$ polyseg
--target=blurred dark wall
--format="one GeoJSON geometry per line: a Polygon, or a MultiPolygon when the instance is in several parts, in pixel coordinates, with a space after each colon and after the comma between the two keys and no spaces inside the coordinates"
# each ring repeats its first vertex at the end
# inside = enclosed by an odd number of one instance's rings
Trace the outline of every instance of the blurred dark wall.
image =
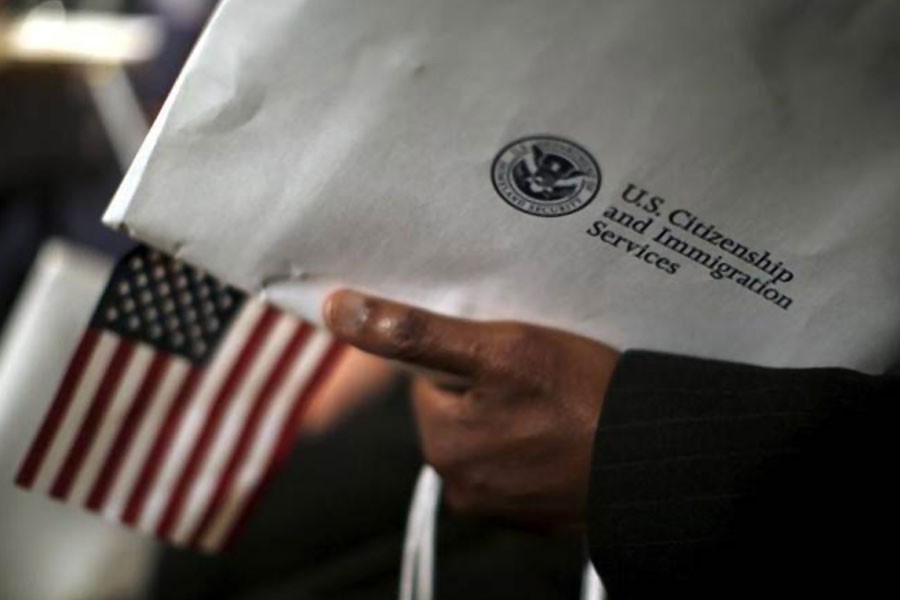
{"type": "MultiPolygon", "coordinates": [[[[128,240],[102,226],[100,218],[122,175],[90,96],[79,67],[11,65],[0,63],[0,327],[40,246],[50,236],[64,237],[112,255],[119,254],[131,244],[128,240]]],[[[203,23],[215,4],[209,0],[182,0],[182,4],[156,0],[127,0],[119,3],[123,12],[159,15],[165,25],[166,35],[162,51],[154,61],[127,70],[149,121],[155,115],[185,60],[203,23]],[[183,3],[192,3],[194,10],[185,12],[183,3]]],[[[0,10],[13,10],[31,7],[37,3],[26,0],[0,0],[0,10]]],[[[83,0],[66,2],[69,8],[85,5],[83,0]]]]}
{"type": "Polygon", "coordinates": [[[0,67],[0,216],[0,322],[8,311],[20,284],[41,243],[49,236],[62,236],[110,252],[120,251],[127,243],[100,225],[99,218],[121,175],[82,80],[73,68],[43,67],[0,67]]]}

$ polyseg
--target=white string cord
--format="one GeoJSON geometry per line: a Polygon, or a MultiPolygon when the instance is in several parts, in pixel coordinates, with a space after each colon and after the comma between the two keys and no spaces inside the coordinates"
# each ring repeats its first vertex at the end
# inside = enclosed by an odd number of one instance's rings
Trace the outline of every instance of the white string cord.
{"type": "MultiPolygon", "coordinates": [[[[432,600],[433,594],[437,518],[441,488],[441,479],[432,468],[426,465],[420,472],[412,497],[405,535],[400,580],[399,600],[432,600]]],[[[605,600],[605,592],[599,577],[590,560],[585,563],[582,577],[581,592],[581,600],[605,600]]]]}
{"type": "Polygon", "coordinates": [[[437,518],[440,504],[441,481],[439,476],[429,467],[430,474],[426,475],[430,480],[427,485],[429,498],[423,501],[423,512],[422,517],[423,527],[419,542],[417,577],[417,598],[424,600],[431,600],[433,596],[433,589],[435,577],[435,565],[437,518]]]}
{"type": "Polygon", "coordinates": [[[605,600],[606,596],[602,583],[591,561],[587,559],[583,571],[581,590],[581,600],[605,600]]]}
{"type": "Polygon", "coordinates": [[[431,600],[433,593],[434,565],[435,524],[441,487],[440,478],[432,468],[426,465],[421,470],[413,493],[405,535],[401,571],[401,576],[399,596],[400,600],[431,600]]]}

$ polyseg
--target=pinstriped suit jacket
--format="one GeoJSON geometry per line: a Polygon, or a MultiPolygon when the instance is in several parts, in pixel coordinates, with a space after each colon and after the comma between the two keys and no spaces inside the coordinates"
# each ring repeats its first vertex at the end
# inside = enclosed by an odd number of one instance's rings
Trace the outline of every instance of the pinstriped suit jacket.
{"type": "Polygon", "coordinates": [[[781,370],[631,351],[623,356],[605,400],[595,443],[589,522],[591,555],[612,600],[625,598],[738,597],[864,597],[883,593],[898,554],[892,548],[897,503],[895,449],[900,380],[893,376],[874,377],[837,369],[781,370]]]}

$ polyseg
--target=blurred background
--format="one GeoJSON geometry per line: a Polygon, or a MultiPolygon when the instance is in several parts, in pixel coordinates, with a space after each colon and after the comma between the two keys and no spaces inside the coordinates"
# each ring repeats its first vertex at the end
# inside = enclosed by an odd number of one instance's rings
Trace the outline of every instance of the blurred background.
{"type": "Polygon", "coordinates": [[[143,598],[162,547],[147,536],[138,536],[86,513],[16,489],[12,481],[22,449],[53,392],[70,351],[107,276],[111,258],[132,244],[128,239],[101,226],[100,217],[180,69],[214,4],[209,0],[0,0],[0,333],[0,550],[0,598],[7,600],[143,598]]]}
{"type": "Polygon", "coordinates": [[[52,236],[63,237],[110,254],[120,252],[129,242],[100,225],[99,218],[146,129],[164,99],[215,2],[211,0],[0,0],[0,325],[4,320],[42,241],[52,236]]]}

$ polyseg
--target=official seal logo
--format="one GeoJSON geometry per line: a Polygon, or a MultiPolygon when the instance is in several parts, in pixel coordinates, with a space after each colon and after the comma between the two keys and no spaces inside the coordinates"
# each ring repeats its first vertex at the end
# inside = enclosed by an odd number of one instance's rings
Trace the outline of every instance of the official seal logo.
{"type": "Polygon", "coordinates": [[[499,152],[492,165],[492,178],[495,189],[506,202],[522,212],[543,217],[556,217],[571,214],[586,207],[593,200],[600,188],[601,176],[599,165],[587,150],[575,143],[564,139],[548,136],[530,136],[510,143],[499,152]]]}

